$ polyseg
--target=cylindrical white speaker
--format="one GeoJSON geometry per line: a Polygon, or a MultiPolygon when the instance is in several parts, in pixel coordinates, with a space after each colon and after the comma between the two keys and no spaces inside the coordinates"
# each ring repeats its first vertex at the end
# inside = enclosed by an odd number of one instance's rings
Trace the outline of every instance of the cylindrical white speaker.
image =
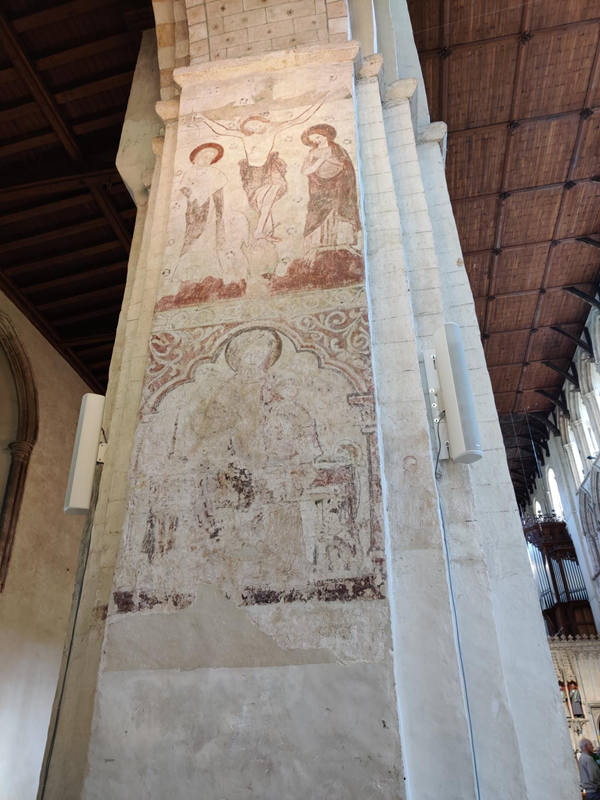
{"type": "Polygon", "coordinates": [[[455,323],[446,323],[434,333],[434,340],[436,364],[447,423],[450,455],[453,460],[462,463],[472,463],[482,458],[483,454],[466,359],[460,327],[455,323]]]}
{"type": "Polygon", "coordinates": [[[97,461],[105,400],[104,396],[88,393],[83,396],[65,501],[64,512],[68,514],[84,514],[89,511],[94,479],[95,466],[97,461]]]}

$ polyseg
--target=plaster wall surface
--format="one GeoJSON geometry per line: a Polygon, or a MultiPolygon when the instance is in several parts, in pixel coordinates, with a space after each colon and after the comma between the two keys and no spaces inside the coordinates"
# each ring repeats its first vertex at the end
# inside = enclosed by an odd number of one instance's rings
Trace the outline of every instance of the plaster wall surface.
{"type": "MultiPolygon", "coordinates": [[[[0,796],[5,800],[34,800],[36,793],[66,632],[83,521],[81,517],[64,516],[63,506],[81,398],[89,389],[62,358],[4,295],[0,295],[0,310],[9,316],[29,357],[38,394],[39,412],[39,435],[31,455],[5,588],[0,597],[0,758],[0,796]]],[[[6,383],[0,383],[0,394],[3,402],[6,383]]]]}

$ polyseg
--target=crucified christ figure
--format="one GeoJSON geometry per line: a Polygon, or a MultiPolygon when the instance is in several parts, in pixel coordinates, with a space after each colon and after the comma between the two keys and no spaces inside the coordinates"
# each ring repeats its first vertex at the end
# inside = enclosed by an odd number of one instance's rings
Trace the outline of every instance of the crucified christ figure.
{"type": "Polygon", "coordinates": [[[286,178],[287,165],[274,149],[276,137],[285,129],[306,122],[323,105],[324,99],[320,99],[293,119],[277,122],[262,116],[250,116],[243,120],[237,127],[229,128],[225,125],[207,118],[201,114],[193,115],[205,123],[215,134],[240,138],[244,144],[245,156],[239,163],[242,183],[250,205],[258,214],[259,218],[252,236],[255,245],[260,240],[275,242],[280,240],[274,235],[275,229],[272,212],[274,204],[286,193],[288,188],[286,178]]]}

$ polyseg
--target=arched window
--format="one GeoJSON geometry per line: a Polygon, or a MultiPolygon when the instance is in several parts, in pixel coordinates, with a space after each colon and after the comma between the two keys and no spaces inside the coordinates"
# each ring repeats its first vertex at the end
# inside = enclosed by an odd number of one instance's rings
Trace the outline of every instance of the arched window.
{"type": "Polygon", "coordinates": [[[37,438],[38,422],[37,396],[30,364],[23,346],[9,318],[0,312],[0,529],[0,592],[4,586],[12,549],[30,455],[37,438]]]}
{"type": "Polygon", "coordinates": [[[547,474],[548,487],[549,489],[553,511],[559,516],[564,516],[564,512],[555,473],[553,469],[549,467],[547,474]]]}
{"type": "Polygon", "coordinates": [[[540,503],[536,500],[534,504],[534,508],[535,516],[542,516],[542,509],[540,503]]]}

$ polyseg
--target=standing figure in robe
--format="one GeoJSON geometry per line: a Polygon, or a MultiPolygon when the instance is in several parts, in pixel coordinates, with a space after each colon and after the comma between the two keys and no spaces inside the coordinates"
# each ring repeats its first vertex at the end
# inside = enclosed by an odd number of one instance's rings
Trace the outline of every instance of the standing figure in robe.
{"type": "Polygon", "coordinates": [[[189,154],[193,167],[186,175],[186,185],[179,190],[187,199],[186,224],[185,236],[181,252],[182,257],[203,235],[202,249],[218,254],[223,249],[225,242],[223,212],[223,188],[227,182],[226,174],[213,166],[223,157],[224,149],[220,144],[210,142],[197,147],[189,154]]]}
{"type": "Polygon", "coordinates": [[[302,172],[308,179],[309,199],[304,234],[309,260],[313,260],[319,251],[343,248],[354,250],[360,225],[355,170],[348,152],[334,141],[337,133],[333,125],[321,124],[311,127],[303,132],[301,140],[311,150],[303,163],[302,172]]]}

